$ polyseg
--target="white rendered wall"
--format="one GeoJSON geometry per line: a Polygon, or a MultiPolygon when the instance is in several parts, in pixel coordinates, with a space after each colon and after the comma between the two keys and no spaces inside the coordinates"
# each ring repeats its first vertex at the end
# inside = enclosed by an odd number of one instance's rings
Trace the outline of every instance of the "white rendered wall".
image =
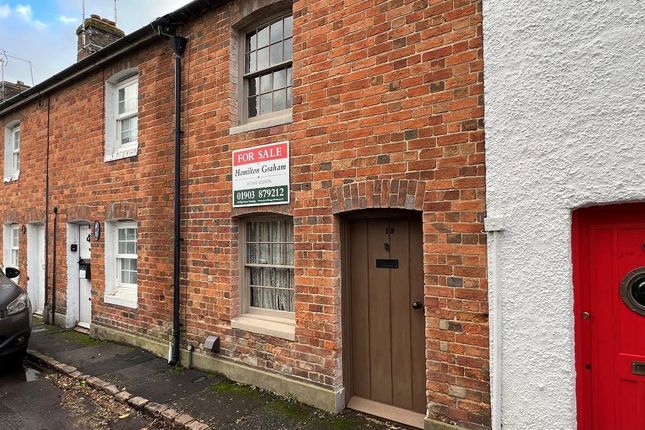
{"type": "MultiPolygon", "coordinates": [[[[503,346],[501,414],[504,430],[551,429],[576,429],[575,381],[570,238],[571,211],[578,207],[606,203],[645,200],[645,0],[484,0],[485,119],[486,129],[487,205],[488,217],[502,218],[505,230],[498,234],[496,258],[489,256],[490,270],[491,320],[499,315],[493,296],[499,291],[502,295],[503,346]]],[[[493,377],[501,364],[493,358],[491,369],[493,377]]],[[[501,339],[494,331],[491,338],[493,349],[501,339]]]]}

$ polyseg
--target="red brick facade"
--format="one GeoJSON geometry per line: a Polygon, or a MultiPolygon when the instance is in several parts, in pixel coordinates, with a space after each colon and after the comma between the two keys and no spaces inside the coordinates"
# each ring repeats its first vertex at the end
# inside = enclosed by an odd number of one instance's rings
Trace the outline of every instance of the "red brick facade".
{"type": "MultiPolygon", "coordinates": [[[[340,215],[357,209],[400,208],[423,212],[428,417],[474,429],[490,428],[486,262],[486,238],[482,232],[484,211],[484,154],[481,2],[465,0],[320,1],[302,0],[293,2],[293,121],[287,124],[235,134],[228,131],[238,124],[238,30],[271,8],[282,7],[284,2],[235,0],[183,25],[179,32],[190,39],[184,58],[182,140],[182,344],[199,345],[209,333],[221,335],[221,355],[242,363],[336,390],[343,386],[340,215]],[[295,244],[295,341],[232,329],[230,321],[240,314],[238,230],[244,215],[266,211],[293,216],[295,244]],[[231,151],[279,141],[290,141],[291,205],[233,210],[231,203],[231,151]]],[[[66,222],[136,218],[138,227],[138,309],[104,304],[104,235],[92,245],[92,322],[142,336],[167,341],[172,327],[173,139],[173,56],[165,41],[157,40],[0,119],[1,128],[15,119],[21,120],[21,168],[19,180],[2,185],[1,222],[44,222],[46,156],[49,152],[49,289],[53,273],[53,208],[58,207],[57,276],[57,313],[66,313],[66,222]],[[139,71],[139,155],[110,162],[104,162],[104,84],[114,73],[134,67],[139,71]]],[[[21,234],[21,269],[26,274],[26,238],[21,234]]]]}

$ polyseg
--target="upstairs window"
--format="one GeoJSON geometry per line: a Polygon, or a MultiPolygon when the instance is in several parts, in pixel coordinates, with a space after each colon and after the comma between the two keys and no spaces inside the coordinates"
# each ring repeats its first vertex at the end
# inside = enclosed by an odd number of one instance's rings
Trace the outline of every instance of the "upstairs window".
{"type": "Polygon", "coordinates": [[[16,123],[6,128],[5,133],[5,149],[4,154],[5,158],[4,169],[4,178],[5,182],[17,180],[20,172],[20,143],[21,139],[20,128],[20,124],[16,123]]]}
{"type": "Polygon", "coordinates": [[[138,76],[131,71],[127,71],[119,74],[112,78],[106,83],[105,98],[105,162],[138,155],[138,149],[138,76]]]}
{"type": "Polygon", "coordinates": [[[138,81],[136,76],[122,82],[117,85],[117,98],[116,102],[117,106],[117,113],[116,117],[117,129],[117,150],[135,146],[137,142],[138,128],[138,81]]]}
{"type": "Polygon", "coordinates": [[[274,117],[284,113],[292,107],[292,49],[293,17],[289,15],[273,20],[246,33],[244,40],[243,76],[244,80],[244,99],[243,103],[244,113],[244,120],[251,121],[274,117]]]}

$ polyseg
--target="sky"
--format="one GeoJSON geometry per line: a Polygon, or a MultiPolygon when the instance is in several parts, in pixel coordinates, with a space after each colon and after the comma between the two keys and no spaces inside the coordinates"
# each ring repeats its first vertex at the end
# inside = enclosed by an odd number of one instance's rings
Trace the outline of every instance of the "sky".
{"type": "MultiPolygon", "coordinates": [[[[12,82],[20,80],[31,86],[32,82],[29,64],[23,60],[31,61],[35,85],[76,62],[76,49],[77,37],[75,31],[82,21],[83,0],[0,0],[0,58],[4,71],[4,80],[12,82]]],[[[191,0],[117,0],[117,26],[127,34],[132,32],[149,23],[156,18],[187,4],[191,0]]],[[[103,17],[114,20],[114,0],[85,0],[85,13],[87,18],[91,14],[97,14],[103,17]]]]}

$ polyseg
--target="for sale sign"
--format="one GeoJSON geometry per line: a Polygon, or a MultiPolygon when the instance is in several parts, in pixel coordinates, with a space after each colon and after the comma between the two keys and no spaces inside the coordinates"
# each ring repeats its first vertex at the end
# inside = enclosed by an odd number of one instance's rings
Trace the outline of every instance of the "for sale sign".
{"type": "Polygon", "coordinates": [[[242,207],[281,204],[286,204],[290,203],[289,174],[289,142],[281,142],[273,144],[263,145],[247,149],[233,151],[232,173],[233,195],[233,207],[242,207]]]}

